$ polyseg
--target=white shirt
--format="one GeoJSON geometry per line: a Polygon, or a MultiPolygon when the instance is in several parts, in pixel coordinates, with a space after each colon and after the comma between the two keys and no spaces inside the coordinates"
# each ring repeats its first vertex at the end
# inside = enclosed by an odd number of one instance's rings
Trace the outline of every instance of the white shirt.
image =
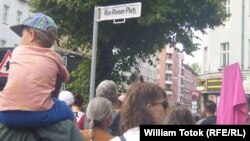
{"type": "Polygon", "coordinates": [[[80,111],[78,112],[74,112],[75,116],[77,120],[77,124],[81,118],[84,114],[84,113],[80,111]]]}
{"type": "MultiPolygon", "coordinates": [[[[136,128],[132,128],[126,131],[123,135],[126,140],[127,141],[140,141],[140,131],[139,127],[134,127],[136,128]]],[[[115,137],[109,141],[121,141],[119,137],[120,136],[117,136],[115,137]]]]}

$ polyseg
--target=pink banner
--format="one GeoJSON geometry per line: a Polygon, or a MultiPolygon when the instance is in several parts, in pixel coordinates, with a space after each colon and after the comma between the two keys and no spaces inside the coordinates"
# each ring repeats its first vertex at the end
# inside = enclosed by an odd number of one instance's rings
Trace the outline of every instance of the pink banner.
{"type": "Polygon", "coordinates": [[[223,72],[223,76],[222,85],[219,103],[217,109],[217,124],[231,124],[235,125],[242,124],[247,124],[248,113],[247,108],[247,101],[245,93],[243,86],[242,73],[241,75],[240,67],[238,63],[235,63],[224,68],[223,72]]]}

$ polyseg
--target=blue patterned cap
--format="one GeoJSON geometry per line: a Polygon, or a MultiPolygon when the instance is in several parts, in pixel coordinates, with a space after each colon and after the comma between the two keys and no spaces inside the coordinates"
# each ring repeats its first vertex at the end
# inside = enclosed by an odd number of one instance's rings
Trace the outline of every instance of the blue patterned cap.
{"type": "Polygon", "coordinates": [[[58,30],[57,32],[58,27],[57,26],[52,18],[46,15],[41,13],[38,13],[28,18],[21,24],[13,26],[10,27],[12,31],[13,31],[18,35],[21,37],[22,36],[22,32],[23,28],[28,27],[36,29],[44,32],[48,35],[55,39],[59,38],[58,37],[58,30]]]}

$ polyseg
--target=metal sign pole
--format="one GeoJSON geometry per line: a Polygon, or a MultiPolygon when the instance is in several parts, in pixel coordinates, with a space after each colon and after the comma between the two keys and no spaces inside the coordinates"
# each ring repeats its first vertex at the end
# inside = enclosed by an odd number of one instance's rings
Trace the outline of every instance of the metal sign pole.
{"type": "Polygon", "coordinates": [[[124,23],[126,18],[131,18],[140,17],[141,15],[141,2],[137,2],[139,3],[133,3],[120,5],[116,5],[103,7],[95,7],[94,10],[93,30],[92,47],[91,69],[90,84],[89,100],[91,100],[94,98],[95,86],[96,64],[97,50],[98,28],[98,22],[99,22],[107,20],[114,20],[123,19],[123,21],[121,22],[113,22],[116,23],[124,23]]]}
{"type": "Polygon", "coordinates": [[[98,7],[95,7],[94,11],[93,30],[92,47],[92,53],[91,57],[92,55],[91,62],[91,71],[90,82],[90,86],[89,101],[94,98],[95,85],[95,81],[96,67],[96,61],[97,51],[97,47],[98,31],[98,21],[97,21],[99,10],[98,12],[98,7]]]}

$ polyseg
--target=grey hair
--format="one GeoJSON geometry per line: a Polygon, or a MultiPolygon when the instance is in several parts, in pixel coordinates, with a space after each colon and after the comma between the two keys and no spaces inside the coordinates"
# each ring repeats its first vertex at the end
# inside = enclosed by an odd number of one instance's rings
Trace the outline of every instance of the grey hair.
{"type": "Polygon", "coordinates": [[[90,139],[93,140],[93,129],[95,126],[95,122],[101,123],[107,116],[112,114],[112,106],[111,102],[107,99],[102,97],[96,97],[90,101],[87,107],[86,114],[87,120],[89,121],[90,133],[89,131],[90,137],[90,139]]]}
{"type": "Polygon", "coordinates": [[[118,97],[117,92],[118,94],[117,87],[117,86],[115,82],[111,80],[105,80],[103,81],[97,86],[96,91],[96,96],[99,97],[104,97],[111,101],[113,103],[115,103],[117,101],[118,97]]]}

